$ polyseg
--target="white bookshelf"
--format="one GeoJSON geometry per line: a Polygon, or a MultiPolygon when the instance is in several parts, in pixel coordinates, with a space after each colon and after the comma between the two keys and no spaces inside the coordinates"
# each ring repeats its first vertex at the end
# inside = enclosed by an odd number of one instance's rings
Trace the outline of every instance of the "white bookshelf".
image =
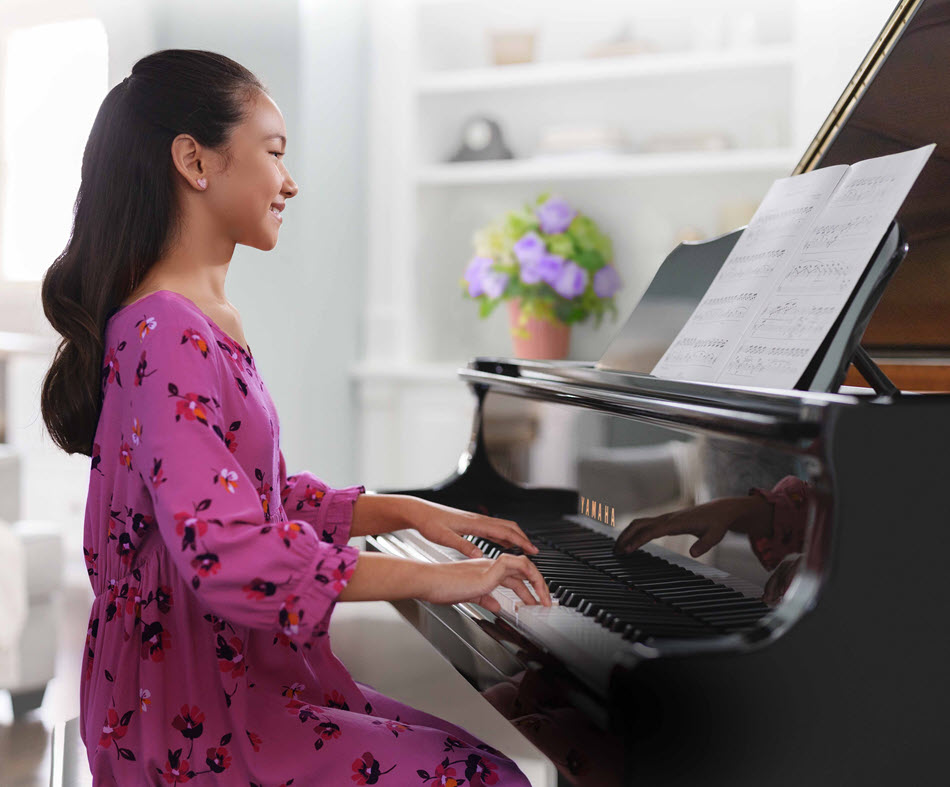
{"type": "Polygon", "coordinates": [[[531,159],[441,164],[420,167],[415,177],[418,185],[431,186],[581,181],[639,178],[692,177],[707,175],[722,175],[763,172],[770,175],[790,171],[798,161],[799,153],[791,148],[751,150],[729,150],[708,152],[654,153],[622,155],[606,154],[536,157],[531,159]]]}
{"type": "Polygon", "coordinates": [[[451,469],[468,437],[473,400],[455,372],[474,355],[512,355],[504,303],[487,321],[479,320],[475,304],[462,297],[460,283],[476,229],[545,191],[555,191],[594,219],[614,241],[615,261],[625,286],[617,296],[619,321],[573,328],[571,358],[597,359],[680,236],[687,233],[713,237],[743,224],[775,178],[789,174],[867,47],[867,41],[854,42],[854,63],[837,52],[838,69],[830,74],[825,61],[831,54],[812,45],[827,26],[842,21],[819,0],[762,3],[751,0],[670,0],[662,5],[613,0],[518,0],[370,0],[369,213],[369,264],[363,359],[351,372],[360,405],[362,476],[373,487],[429,485],[451,469]],[[623,153],[541,156],[544,129],[564,125],[596,124],[621,130],[629,143],[623,153]],[[485,115],[498,121],[514,159],[450,164],[466,119],[485,115]],[[537,29],[534,61],[519,65],[491,66],[487,37],[489,30],[527,24],[537,29]],[[592,45],[609,37],[625,23],[654,50],[615,58],[585,57],[592,45]],[[692,135],[720,138],[719,149],[655,152],[664,136],[681,139],[692,135]]]}

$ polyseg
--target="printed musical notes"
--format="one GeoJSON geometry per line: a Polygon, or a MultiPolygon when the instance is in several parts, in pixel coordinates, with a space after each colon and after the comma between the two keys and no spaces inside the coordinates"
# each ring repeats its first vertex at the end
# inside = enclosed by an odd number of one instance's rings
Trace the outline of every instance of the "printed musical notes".
{"type": "Polygon", "coordinates": [[[674,342],[669,351],[671,362],[690,366],[711,368],[718,362],[727,342],[723,337],[704,338],[691,336],[687,336],[674,342]]]}
{"type": "Polygon", "coordinates": [[[837,294],[846,290],[850,279],[850,271],[847,262],[833,256],[816,256],[795,265],[786,273],[776,290],[781,294],[837,294]]]}
{"type": "Polygon", "coordinates": [[[716,298],[711,298],[704,302],[701,308],[697,308],[694,314],[694,318],[697,323],[724,322],[734,322],[744,319],[751,305],[757,299],[757,292],[745,292],[732,295],[728,295],[716,298]]]}
{"type": "Polygon", "coordinates": [[[748,333],[753,339],[810,339],[823,336],[828,326],[828,318],[833,319],[837,312],[835,306],[814,304],[794,299],[787,300],[783,299],[767,305],[753,322],[748,333]]]}
{"type": "Polygon", "coordinates": [[[808,356],[808,349],[804,347],[783,348],[765,344],[750,344],[741,346],[729,361],[727,367],[727,371],[730,376],[746,380],[748,385],[755,379],[765,375],[787,374],[795,368],[797,362],[808,356]]]}
{"type": "Polygon", "coordinates": [[[803,252],[837,250],[847,249],[855,245],[860,246],[870,228],[875,225],[876,216],[864,214],[852,217],[846,221],[838,222],[823,223],[813,228],[803,245],[803,252]]]}
{"type": "Polygon", "coordinates": [[[672,378],[789,388],[795,385],[851,295],[883,235],[935,146],[929,145],[918,149],[864,161],[853,165],[829,167],[775,181],[689,320],[654,368],[653,375],[672,378]]]}

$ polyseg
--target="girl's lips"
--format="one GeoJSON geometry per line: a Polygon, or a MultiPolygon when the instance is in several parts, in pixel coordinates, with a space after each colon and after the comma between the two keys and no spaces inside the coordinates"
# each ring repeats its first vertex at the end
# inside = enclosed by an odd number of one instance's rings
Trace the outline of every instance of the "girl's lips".
{"type": "Polygon", "coordinates": [[[279,224],[282,223],[282,216],[276,214],[273,210],[269,210],[270,215],[275,218],[275,219],[279,224]]]}

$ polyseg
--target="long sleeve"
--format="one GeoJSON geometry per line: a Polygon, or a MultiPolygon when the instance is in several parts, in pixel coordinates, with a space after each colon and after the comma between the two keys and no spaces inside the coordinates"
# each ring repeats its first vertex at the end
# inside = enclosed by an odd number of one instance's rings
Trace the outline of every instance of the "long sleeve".
{"type": "Polygon", "coordinates": [[[759,495],[773,505],[772,533],[770,537],[763,538],[749,537],[751,548],[762,565],[769,571],[773,570],[789,555],[802,552],[809,510],[813,505],[814,494],[809,484],[794,476],[787,476],[782,479],[770,490],[754,488],[749,493],[759,495]]]}
{"type": "Polygon", "coordinates": [[[347,544],[350,537],[354,504],[359,495],[366,491],[362,485],[334,489],[306,470],[287,477],[284,455],[280,451],[280,486],[282,503],[289,516],[293,516],[308,522],[326,543],[347,544]]]}
{"type": "Polygon", "coordinates": [[[314,626],[325,617],[352,575],[360,550],[342,543],[325,543],[306,518],[277,523],[266,513],[258,490],[248,473],[229,449],[224,437],[230,423],[221,406],[225,399],[224,381],[231,379],[223,367],[225,360],[214,348],[211,328],[200,313],[169,302],[158,307],[130,341],[139,343],[134,355],[141,358],[134,386],[126,386],[128,428],[133,437],[128,469],[138,471],[151,495],[158,531],[178,569],[210,611],[234,623],[260,629],[278,629],[291,639],[303,642],[311,636],[314,626]]]}

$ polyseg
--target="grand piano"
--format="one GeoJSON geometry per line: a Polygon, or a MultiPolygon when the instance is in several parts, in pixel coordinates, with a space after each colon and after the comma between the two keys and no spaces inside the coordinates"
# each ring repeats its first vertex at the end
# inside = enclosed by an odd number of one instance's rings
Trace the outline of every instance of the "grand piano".
{"type": "MultiPolygon", "coordinates": [[[[503,609],[497,615],[473,604],[435,605],[419,601],[397,602],[398,609],[480,690],[532,672],[621,745],[614,768],[623,785],[947,784],[944,746],[950,702],[947,558],[950,553],[950,395],[919,390],[948,388],[943,363],[950,345],[950,4],[947,0],[902,1],[794,172],[937,143],[937,147],[840,318],[794,390],[760,389],[654,378],[648,373],[697,302],[742,231],[674,249],[604,357],[592,363],[477,357],[458,373],[474,395],[474,430],[454,472],[432,488],[394,491],[517,521],[541,551],[532,557],[559,603],[553,609],[519,604],[511,591],[495,591],[503,609]],[[671,537],[626,555],[613,554],[614,541],[631,519],[771,486],[792,474],[816,491],[803,514],[808,527],[795,577],[777,604],[761,600],[768,575],[751,555],[747,540],[732,534],[700,561],[688,557],[689,537],[671,537]]],[[[405,530],[367,538],[367,549],[425,561],[456,561],[461,555],[405,530]]],[[[514,549],[472,537],[489,557],[514,549]]]]}

